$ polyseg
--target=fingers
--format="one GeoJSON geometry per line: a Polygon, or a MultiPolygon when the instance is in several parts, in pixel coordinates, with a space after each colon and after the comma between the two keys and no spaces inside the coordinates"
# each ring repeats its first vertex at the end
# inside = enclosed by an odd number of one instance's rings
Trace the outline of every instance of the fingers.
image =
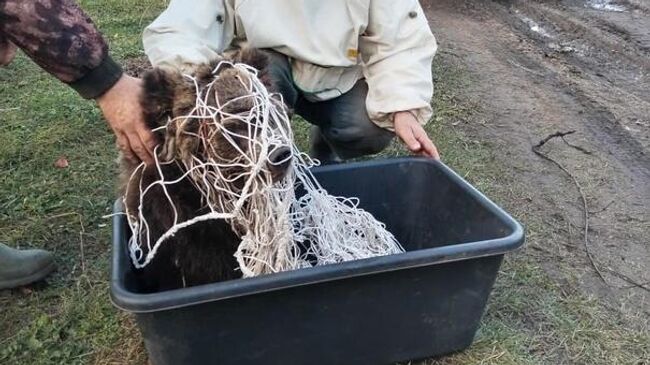
{"type": "Polygon", "coordinates": [[[97,102],[102,111],[107,122],[115,133],[120,148],[123,152],[126,158],[144,162],[147,164],[154,164],[153,152],[157,142],[153,134],[147,127],[143,119],[141,106],[139,103],[139,98],[141,90],[141,80],[126,75],[122,75],[118,82],[101,96],[97,98],[97,102]]]}
{"type": "Polygon", "coordinates": [[[146,157],[141,159],[148,165],[154,162],[154,149],[158,143],[153,133],[149,129],[144,126],[144,123],[140,122],[136,127],[137,131],[137,135],[140,140],[142,149],[146,155],[146,157]]]}
{"type": "Polygon", "coordinates": [[[439,160],[440,158],[439,154],[435,146],[426,133],[421,127],[413,131],[414,136],[416,140],[420,143],[421,147],[420,151],[416,151],[422,155],[426,157],[430,157],[439,160]]]}
{"type": "Polygon", "coordinates": [[[440,160],[440,157],[436,147],[428,136],[422,125],[419,124],[415,116],[409,112],[397,112],[394,116],[394,122],[395,132],[402,140],[410,151],[415,154],[440,160]]]}
{"type": "Polygon", "coordinates": [[[116,144],[126,159],[134,163],[140,162],[139,161],[138,157],[134,154],[132,150],[128,139],[125,134],[121,133],[116,134],[116,144]]]}
{"type": "Polygon", "coordinates": [[[122,152],[126,158],[133,162],[139,162],[141,161],[148,165],[154,163],[153,151],[157,143],[153,133],[142,125],[135,128],[135,130],[127,129],[123,129],[121,125],[113,130],[116,136],[116,143],[118,147],[122,152]]]}
{"type": "Polygon", "coordinates": [[[439,160],[440,158],[439,154],[435,146],[428,136],[425,130],[418,123],[413,123],[404,128],[396,128],[396,132],[404,142],[409,150],[413,153],[426,157],[435,158],[433,159],[439,160]]]}
{"type": "Polygon", "coordinates": [[[158,142],[151,130],[147,129],[143,127],[138,133],[148,153],[152,156],[153,156],[155,147],[158,145],[158,142]]]}
{"type": "Polygon", "coordinates": [[[128,133],[127,136],[129,144],[131,151],[138,159],[142,161],[146,164],[149,165],[153,164],[153,156],[149,152],[145,144],[141,139],[140,135],[136,133],[128,133]]]}
{"type": "Polygon", "coordinates": [[[412,130],[409,126],[403,127],[396,125],[396,133],[402,140],[406,145],[409,150],[415,153],[417,153],[422,147],[420,143],[416,138],[412,130]]]}

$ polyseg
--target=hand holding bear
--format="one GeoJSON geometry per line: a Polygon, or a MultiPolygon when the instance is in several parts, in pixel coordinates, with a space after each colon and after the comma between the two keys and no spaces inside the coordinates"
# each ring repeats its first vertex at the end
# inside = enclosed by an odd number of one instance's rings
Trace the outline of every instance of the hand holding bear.
{"type": "Polygon", "coordinates": [[[157,142],[152,132],[145,124],[140,103],[142,84],[140,79],[123,74],[116,84],[105,93],[96,99],[99,106],[116,137],[116,143],[127,159],[134,162],[143,161],[148,165],[154,163],[153,152],[157,142]]]}

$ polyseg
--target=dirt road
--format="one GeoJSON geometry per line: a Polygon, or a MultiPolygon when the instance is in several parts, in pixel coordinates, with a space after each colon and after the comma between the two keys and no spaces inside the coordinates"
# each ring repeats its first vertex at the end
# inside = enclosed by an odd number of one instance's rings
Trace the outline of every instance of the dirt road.
{"type": "Polygon", "coordinates": [[[539,237],[529,241],[528,254],[535,255],[546,270],[557,280],[596,296],[612,307],[631,314],[650,314],[650,2],[641,0],[617,1],[424,1],[423,5],[439,43],[439,56],[457,60],[468,72],[472,80],[465,97],[480,108],[470,119],[449,128],[459,128],[476,139],[489,142],[498,153],[498,160],[513,183],[511,196],[504,202],[525,224],[541,226],[539,237]],[[552,138],[539,150],[559,163],[565,170],[534,153],[531,148],[550,133],[576,131],[562,138],[552,138]],[[582,191],[588,208],[588,241],[584,239],[585,218],[582,199],[576,181],[582,191]]]}

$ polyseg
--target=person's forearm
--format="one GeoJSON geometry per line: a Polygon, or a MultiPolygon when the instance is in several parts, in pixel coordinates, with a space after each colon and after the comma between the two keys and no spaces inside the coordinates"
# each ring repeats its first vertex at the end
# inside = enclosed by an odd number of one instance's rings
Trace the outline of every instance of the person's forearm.
{"type": "Polygon", "coordinates": [[[0,36],[4,36],[20,48],[35,62],[46,71],[75,89],[85,98],[96,98],[115,84],[122,74],[122,69],[109,57],[107,44],[90,19],[73,0],[0,0],[0,36]]]}

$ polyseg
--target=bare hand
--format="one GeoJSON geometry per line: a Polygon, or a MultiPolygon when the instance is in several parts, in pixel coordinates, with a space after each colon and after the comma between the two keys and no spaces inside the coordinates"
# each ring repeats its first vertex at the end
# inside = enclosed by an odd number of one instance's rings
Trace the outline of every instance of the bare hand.
{"type": "Polygon", "coordinates": [[[116,137],[116,142],[126,158],[134,162],[142,161],[149,165],[153,163],[153,151],[157,143],[156,139],[151,131],[144,122],[141,107],[139,100],[141,91],[141,80],[124,74],[114,86],[101,96],[97,98],[97,102],[116,137]]]}
{"type": "Polygon", "coordinates": [[[414,115],[409,112],[398,112],[394,114],[394,124],[395,132],[400,139],[404,142],[409,150],[413,153],[421,156],[430,157],[439,160],[440,158],[439,154],[435,146],[428,136],[426,132],[417,120],[414,115]]]}
{"type": "Polygon", "coordinates": [[[11,63],[15,56],[17,51],[17,47],[10,41],[8,39],[4,38],[0,34],[0,67],[6,66],[11,63]]]}

